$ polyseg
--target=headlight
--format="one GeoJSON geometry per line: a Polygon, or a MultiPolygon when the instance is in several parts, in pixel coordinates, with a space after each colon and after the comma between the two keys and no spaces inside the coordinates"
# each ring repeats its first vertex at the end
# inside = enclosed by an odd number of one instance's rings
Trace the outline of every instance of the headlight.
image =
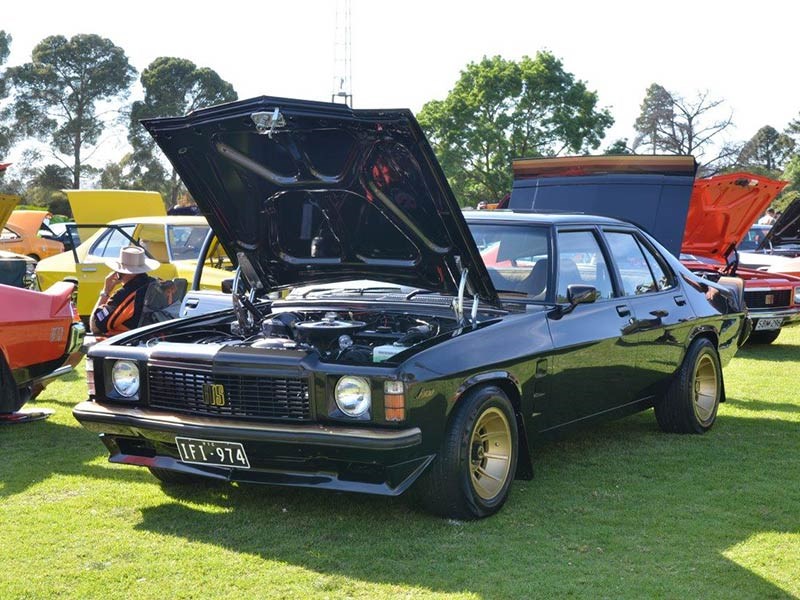
{"type": "Polygon", "coordinates": [[[800,304],[800,287],[796,287],[795,289],[794,287],[794,304],[800,304]]]}
{"type": "Polygon", "coordinates": [[[371,394],[369,382],[365,379],[360,377],[345,376],[338,381],[335,391],[335,400],[338,407],[345,415],[352,417],[357,417],[362,415],[370,409],[371,403],[371,394]]]}
{"type": "Polygon", "coordinates": [[[114,389],[122,396],[126,398],[131,398],[136,395],[139,389],[140,381],[140,376],[138,367],[135,362],[126,360],[119,360],[114,365],[112,369],[111,377],[114,389]]]}

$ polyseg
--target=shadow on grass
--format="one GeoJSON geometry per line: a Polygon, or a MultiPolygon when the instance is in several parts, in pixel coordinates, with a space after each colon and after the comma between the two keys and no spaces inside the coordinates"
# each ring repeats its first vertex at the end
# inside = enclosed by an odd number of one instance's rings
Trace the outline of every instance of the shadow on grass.
{"type": "MultiPolygon", "coordinates": [[[[789,402],[771,402],[749,399],[745,400],[732,398],[728,398],[726,404],[739,408],[752,411],[770,411],[792,413],[800,413],[800,406],[789,402]]],[[[796,391],[791,393],[796,393],[796,391]]]]}
{"type": "MultiPolygon", "coordinates": [[[[117,480],[140,481],[145,474],[135,470],[111,469],[103,465],[87,464],[98,458],[107,456],[106,450],[95,434],[48,420],[0,428],[0,447],[3,451],[3,459],[0,463],[0,499],[20,493],[55,474],[117,480]]],[[[47,404],[53,404],[52,400],[48,399],[47,404]]]]}
{"type": "Polygon", "coordinates": [[[775,362],[797,362],[800,358],[800,346],[793,344],[782,344],[779,337],[777,341],[771,344],[747,344],[737,352],[737,358],[775,362]]]}
{"type": "Polygon", "coordinates": [[[535,480],[515,482],[509,502],[499,514],[484,521],[465,523],[443,520],[420,513],[406,500],[310,490],[245,486],[164,488],[174,501],[142,510],[141,530],[170,535],[313,570],[322,577],[341,576],[374,583],[416,586],[437,592],[471,592],[484,597],[563,597],[572,595],[616,597],[727,597],[734,589],[740,597],[781,598],[791,595],[723,556],[724,551],[760,532],[800,532],[798,499],[786,479],[796,465],[791,461],[800,427],[793,422],[725,416],[724,409],[714,431],[704,436],[672,436],[657,432],[651,412],[577,433],[537,450],[535,480]],[[214,503],[228,510],[211,513],[188,506],[189,502],[214,503]],[[766,451],[763,435],[772,446],[766,451]]]}

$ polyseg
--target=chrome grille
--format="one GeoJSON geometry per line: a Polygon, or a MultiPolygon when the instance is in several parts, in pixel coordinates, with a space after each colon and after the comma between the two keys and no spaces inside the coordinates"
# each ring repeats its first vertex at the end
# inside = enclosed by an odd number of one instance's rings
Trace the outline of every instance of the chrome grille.
{"type": "Polygon", "coordinates": [[[760,308],[789,307],[791,299],[791,290],[781,290],[749,291],[745,290],[744,296],[746,304],[750,308],[760,308]]]}
{"type": "Polygon", "coordinates": [[[220,375],[200,370],[185,370],[150,366],[148,370],[149,402],[151,407],[196,415],[262,419],[309,420],[311,416],[308,381],[304,378],[264,376],[220,375]],[[221,406],[214,403],[207,391],[204,398],[204,387],[209,385],[223,386],[224,402],[221,406]]]}

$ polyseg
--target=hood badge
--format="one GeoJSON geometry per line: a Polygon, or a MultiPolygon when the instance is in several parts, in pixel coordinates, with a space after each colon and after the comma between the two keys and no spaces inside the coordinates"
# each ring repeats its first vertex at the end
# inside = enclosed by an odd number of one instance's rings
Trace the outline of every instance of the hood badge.
{"type": "Polygon", "coordinates": [[[251,119],[254,123],[258,134],[262,135],[266,135],[271,139],[276,128],[281,128],[286,126],[286,122],[284,117],[280,112],[280,110],[277,106],[272,113],[268,112],[256,112],[251,114],[251,119]]]}

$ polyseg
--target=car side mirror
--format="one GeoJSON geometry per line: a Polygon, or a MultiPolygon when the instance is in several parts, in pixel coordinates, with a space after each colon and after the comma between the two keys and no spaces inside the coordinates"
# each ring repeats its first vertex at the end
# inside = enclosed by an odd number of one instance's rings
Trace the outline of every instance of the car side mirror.
{"type": "Polygon", "coordinates": [[[221,291],[226,294],[231,294],[233,290],[233,286],[234,278],[230,278],[222,280],[221,285],[221,291]]]}
{"type": "Polygon", "coordinates": [[[593,286],[584,284],[572,284],[567,286],[567,298],[570,305],[574,307],[579,304],[592,303],[597,299],[598,295],[597,288],[593,286]]]}

